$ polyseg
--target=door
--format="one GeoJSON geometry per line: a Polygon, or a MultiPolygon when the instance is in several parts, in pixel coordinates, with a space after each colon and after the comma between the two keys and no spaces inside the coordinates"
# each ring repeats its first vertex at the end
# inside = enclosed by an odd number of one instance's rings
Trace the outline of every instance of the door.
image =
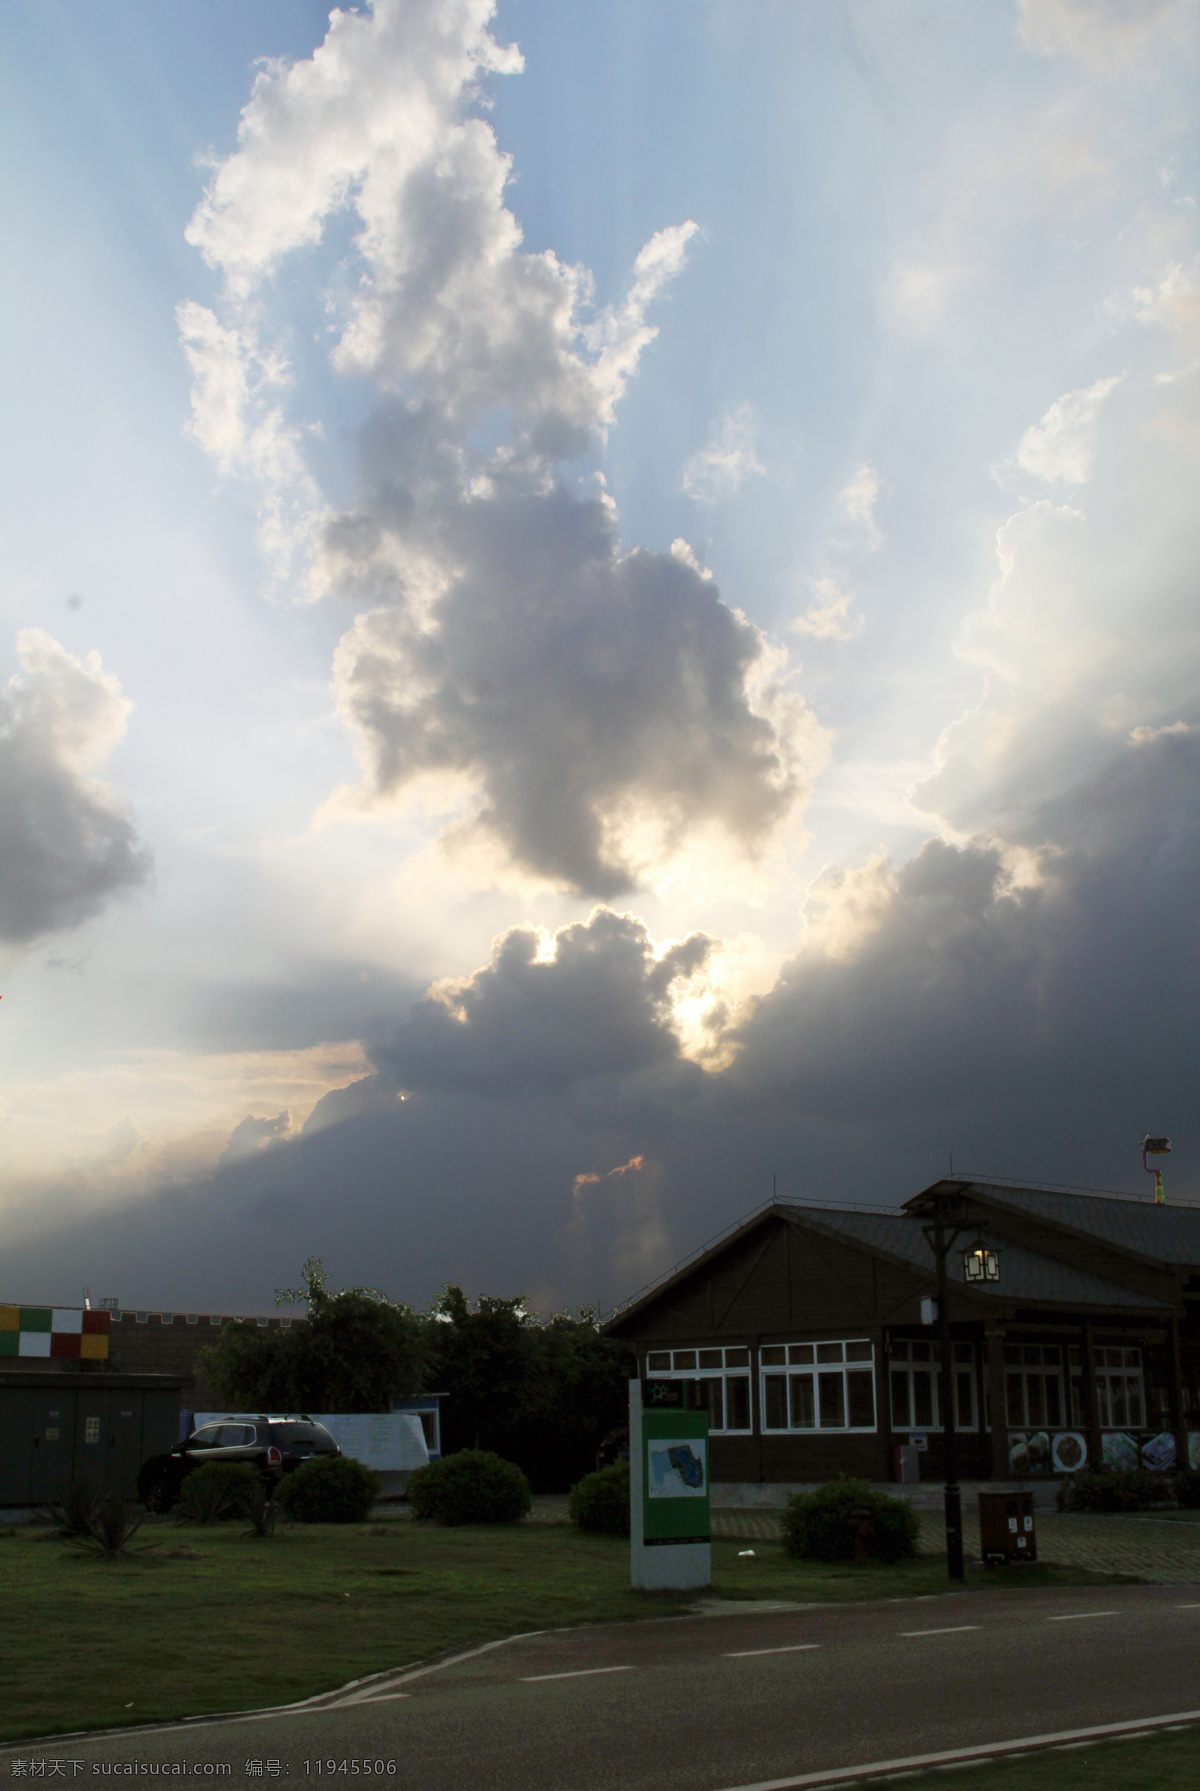
{"type": "Polygon", "coordinates": [[[0,1388],[0,1506],[25,1504],[30,1498],[32,1423],[32,1394],[20,1388],[0,1388]]]}
{"type": "Polygon", "coordinates": [[[74,1390],[49,1387],[45,1390],[30,1390],[32,1424],[30,1482],[30,1497],[36,1502],[53,1502],[64,1496],[72,1476],[74,1437],[74,1411],[76,1396],[74,1390]]]}
{"type": "Polygon", "coordinates": [[[74,1427],[75,1437],[74,1471],[76,1479],[85,1479],[95,1494],[109,1491],[108,1463],[109,1445],[109,1414],[110,1400],[120,1400],[123,1395],[82,1389],[78,1392],[74,1427]]]}
{"type": "Polygon", "coordinates": [[[128,1499],[136,1498],[138,1472],[141,1465],[142,1404],[145,1395],[139,1390],[122,1391],[109,1392],[109,1414],[107,1442],[107,1483],[110,1490],[123,1492],[128,1499]]]}

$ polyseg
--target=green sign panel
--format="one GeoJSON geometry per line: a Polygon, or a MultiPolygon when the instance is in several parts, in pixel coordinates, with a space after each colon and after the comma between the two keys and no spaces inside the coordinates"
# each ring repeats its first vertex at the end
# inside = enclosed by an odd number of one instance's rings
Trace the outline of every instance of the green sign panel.
{"type": "Polygon", "coordinates": [[[643,1539],[646,1546],[710,1541],[707,1413],[673,1409],[650,1409],[642,1411],[642,1471],[643,1539]]]}

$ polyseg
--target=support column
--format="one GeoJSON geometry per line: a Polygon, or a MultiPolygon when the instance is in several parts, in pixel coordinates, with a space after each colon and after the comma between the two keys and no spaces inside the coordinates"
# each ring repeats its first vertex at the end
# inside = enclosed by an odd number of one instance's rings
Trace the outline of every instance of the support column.
{"type": "Polygon", "coordinates": [[[1006,1481],[1009,1477],[1007,1422],[1004,1369],[1005,1328],[995,1325],[986,1331],[987,1357],[988,1408],[991,1424],[991,1474],[994,1479],[1006,1481]]]}
{"type": "Polygon", "coordinates": [[[1103,1464],[1101,1431],[1096,1393],[1095,1351],[1093,1322],[1089,1319],[1084,1322],[1082,1353],[1082,1395],[1083,1411],[1088,1440],[1088,1468],[1094,1471],[1100,1468],[1103,1464]]]}
{"type": "Polygon", "coordinates": [[[1170,1422],[1176,1438],[1176,1467],[1185,1471],[1188,1467],[1188,1444],[1182,1396],[1182,1376],[1179,1329],[1179,1320],[1174,1316],[1169,1320],[1168,1337],[1168,1385],[1170,1405],[1170,1422]]]}

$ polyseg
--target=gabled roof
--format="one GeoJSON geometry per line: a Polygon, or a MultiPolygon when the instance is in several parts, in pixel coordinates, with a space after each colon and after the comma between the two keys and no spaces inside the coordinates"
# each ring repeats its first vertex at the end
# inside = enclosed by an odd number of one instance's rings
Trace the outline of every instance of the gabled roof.
{"type": "Polygon", "coordinates": [[[971,1192],[995,1205],[1030,1214],[1067,1230],[1092,1237],[1153,1264],[1200,1268],[1200,1207],[1155,1204],[1152,1200],[1008,1185],[980,1180],[967,1184],[971,1192]]]}
{"type": "MultiPolygon", "coordinates": [[[[1170,1311],[1170,1305],[1052,1257],[989,1236],[985,1225],[979,1235],[1000,1252],[1001,1280],[997,1283],[970,1284],[972,1295],[1012,1301],[1045,1301],[1064,1304],[1170,1311]]],[[[885,1214],[826,1208],[815,1209],[797,1205],[790,1209],[797,1220],[882,1252],[919,1269],[932,1280],[935,1273],[935,1257],[923,1230],[923,1220],[903,1213],[885,1214]]],[[[950,1281],[966,1286],[962,1252],[969,1240],[965,1239],[947,1255],[947,1270],[950,1281]]],[[[974,1243],[978,1232],[971,1226],[969,1242],[974,1243]]]]}

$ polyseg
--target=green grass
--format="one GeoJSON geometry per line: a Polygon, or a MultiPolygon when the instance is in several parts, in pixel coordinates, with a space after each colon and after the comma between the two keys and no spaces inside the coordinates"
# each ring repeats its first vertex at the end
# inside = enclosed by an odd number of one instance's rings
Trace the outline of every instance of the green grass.
{"type": "MultiPolygon", "coordinates": [[[[350,1526],[288,1526],[267,1540],[245,1538],[239,1523],[197,1529],[165,1521],[146,1523],[135,1542],[154,1545],[129,1561],[104,1561],[80,1553],[32,1525],[0,1539],[0,1741],[283,1703],[335,1688],[346,1681],[523,1630],[659,1615],[690,1602],[680,1595],[634,1593],[628,1586],[628,1543],[551,1526],[442,1530],[396,1521],[350,1526]]],[[[790,1560],[778,1544],[719,1541],[712,1545],[715,1595],[825,1602],[948,1591],[944,1561],[929,1556],[893,1567],[830,1567],[790,1560]]],[[[972,1586],[1112,1583],[1112,1577],[1037,1564],[1021,1570],[972,1570],[972,1586]]]]}
{"type": "Polygon", "coordinates": [[[902,1779],[903,1791],[943,1791],[952,1786],[961,1786],[963,1791],[1192,1791],[1200,1780],[1200,1732],[1088,1744],[1068,1751],[1040,1751],[1009,1763],[944,1769],[902,1779]]]}

